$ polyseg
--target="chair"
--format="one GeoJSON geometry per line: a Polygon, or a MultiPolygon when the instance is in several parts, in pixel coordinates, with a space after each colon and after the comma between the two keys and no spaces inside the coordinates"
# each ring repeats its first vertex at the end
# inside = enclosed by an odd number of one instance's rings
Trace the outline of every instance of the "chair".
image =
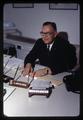
{"type": "Polygon", "coordinates": [[[64,31],[60,31],[62,32],[59,32],[58,37],[59,37],[64,40],[64,39],[68,41],[68,33],[64,31]]]}
{"type": "MultiPolygon", "coordinates": [[[[75,46],[76,50],[77,63],[76,66],[71,70],[73,71],[77,69],[80,65],[80,45],[75,44],[71,44],[75,46]]],[[[59,37],[64,40],[67,40],[68,42],[68,33],[64,31],[60,31],[62,32],[59,32],[58,37],[59,37]]],[[[72,58],[71,57],[71,59],[72,59],[72,58]]]]}

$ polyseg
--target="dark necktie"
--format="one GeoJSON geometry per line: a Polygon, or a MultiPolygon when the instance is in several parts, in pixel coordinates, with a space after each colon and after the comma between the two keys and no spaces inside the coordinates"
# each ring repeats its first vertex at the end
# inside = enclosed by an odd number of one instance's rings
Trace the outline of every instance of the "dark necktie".
{"type": "Polygon", "coordinates": [[[49,43],[47,46],[48,53],[50,50],[49,51],[50,46],[49,43]]]}

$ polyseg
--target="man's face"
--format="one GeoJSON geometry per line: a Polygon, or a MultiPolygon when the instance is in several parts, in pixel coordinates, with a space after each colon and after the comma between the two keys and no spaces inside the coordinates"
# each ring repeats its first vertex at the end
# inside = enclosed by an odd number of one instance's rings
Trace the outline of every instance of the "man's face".
{"type": "Polygon", "coordinates": [[[45,44],[49,44],[52,43],[53,39],[56,35],[57,33],[56,32],[51,25],[46,25],[42,27],[42,31],[40,32],[42,39],[43,40],[45,44]]]}

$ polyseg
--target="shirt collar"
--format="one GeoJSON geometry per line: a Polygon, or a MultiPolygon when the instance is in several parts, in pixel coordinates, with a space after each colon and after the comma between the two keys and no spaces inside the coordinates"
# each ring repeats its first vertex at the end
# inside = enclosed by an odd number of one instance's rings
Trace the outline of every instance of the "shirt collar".
{"type": "Polygon", "coordinates": [[[52,46],[54,42],[54,40],[52,43],[48,45],[47,43],[47,48],[49,45],[49,50],[51,50],[52,46]]]}

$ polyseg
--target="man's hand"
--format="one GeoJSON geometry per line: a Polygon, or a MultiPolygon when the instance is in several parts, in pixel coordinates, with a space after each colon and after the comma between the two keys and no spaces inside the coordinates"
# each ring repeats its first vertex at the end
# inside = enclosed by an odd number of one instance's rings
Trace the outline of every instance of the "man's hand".
{"type": "MultiPolygon", "coordinates": [[[[52,72],[50,68],[46,67],[47,68],[40,69],[36,71],[35,72],[35,77],[40,77],[48,74],[52,74],[52,72]]],[[[30,76],[33,76],[34,72],[32,72],[31,71],[30,76]]]]}
{"type": "Polygon", "coordinates": [[[28,74],[33,72],[32,66],[31,63],[27,63],[25,67],[22,72],[23,74],[23,76],[29,75],[28,74]]]}

